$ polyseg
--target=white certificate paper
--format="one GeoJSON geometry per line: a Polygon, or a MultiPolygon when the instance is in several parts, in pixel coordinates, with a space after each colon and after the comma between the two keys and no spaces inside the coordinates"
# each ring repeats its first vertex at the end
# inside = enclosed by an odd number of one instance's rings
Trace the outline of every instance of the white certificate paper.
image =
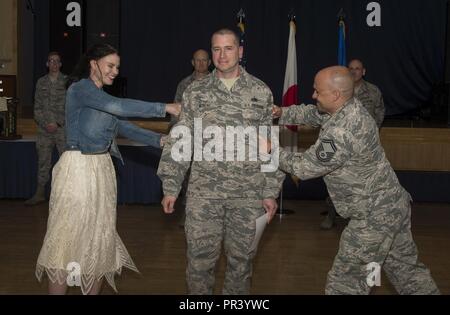
{"type": "Polygon", "coordinates": [[[266,212],[265,214],[256,219],[256,226],[255,237],[252,245],[250,250],[251,252],[255,250],[256,250],[262,235],[265,228],[268,223],[268,215],[266,212]]]}

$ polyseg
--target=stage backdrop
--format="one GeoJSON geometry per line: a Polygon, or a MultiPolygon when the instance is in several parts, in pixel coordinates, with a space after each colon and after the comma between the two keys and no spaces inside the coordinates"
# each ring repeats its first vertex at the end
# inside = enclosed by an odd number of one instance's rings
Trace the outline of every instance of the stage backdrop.
{"type": "Polygon", "coordinates": [[[192,52],[199,47],[209,48],[211,32],[222,26],[235,26],[237,13],[242,6],[246,15],[246,42],[247,70],[261,78],[272,88],[277,103],[281,101],[289,31],[288,15],[292,8],[297,17],[297,44],[299,75],[299,99],[310,103],[314,73],[320,68],[337,63],[338,29],[336,16],[342,6],[346,15],[347,35],[347,58],[358,57],[365,62],[367,69],[367,79],[379,86],[385,97],[387,115],[400,114],[418,108],[430,100],[432,84],[443,80],[446,18],[446,0],[386,0],[382,1],[356,0],[298,0],[292,1],[282,0],[220,1],[198,0],[138,1],[122,1],[122,37],[123,73],[128,79],[129,96],[148,99],[169,100],[174,97],[177,81],[191,72],[190,61],[192,52]],[[373,9],[367,10],[369,3],[373,3],[369,8],[379,5],[381,26],[369,26],[367,22],[368,15],[370,21],[378,22],[373,9]]]}
{"type": "MultiPolygon", "coordinates": [[[[245,13],[245,47],[248,71],[265,81],[273,91],[276,103],[281,103],[289,31],[288,16],[291,11],[296,14],[297,28],[296,40],[297,46],[299,83],[299,99],[303,102],[311,102],[312,87],[314,75],[319,69],[337,63],[338,31],[337,14],[342,7],[345,14],[347,58],[357,57],[363,60],[367,68],[367,80],[379,86],[384,95],[388,115],[402,114],[419,109],[431,101],[432,85],[444,80],[445,38],[447,11],[446,0],[276,0],[169,0],[163,1],[121,0],[121,33],[122,75],[128,79],[128,96],[149,100],[172,101],[177,83],[192,71],[190,61],[193,51],[199,48],[209,49],[211,33],[222,26],[235,27],[237,23],[236,13],[242,8],[245,13]]],[[[36,6],[43,6],[48,0],[34,1],[36,6]]],[[[49,48],[40,46],[40,50],[49,48]]],[[[36,22],[43,21],[37,17],[36,22]]]]}

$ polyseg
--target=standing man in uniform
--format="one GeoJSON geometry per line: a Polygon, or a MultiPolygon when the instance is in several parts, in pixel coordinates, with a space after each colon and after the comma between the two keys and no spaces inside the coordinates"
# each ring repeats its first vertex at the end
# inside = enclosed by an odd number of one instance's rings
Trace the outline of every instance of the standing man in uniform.
{"type": "Polygon", "coordinates": [[[338,212],[342,217],[351,219],[342,233],[339,250],[327,278],[325,294],[368,294],[373,284],[372,274],[374,265],[378,278],[381,266],[399,294],[439,294],[439,291],[427,268],[418,259],[418,252],[411,233],[411,196],[400,184],[394,171],[388,161],[381,145],[375,122],[364,108],[359,100],[353,97],[354,89],[352,76],[347,68],[336,66],[321,70],[315,77],[313,98],[317,101],[317,105],[295,106],[284,108],[274,107],[274,117],[280,117],[280,124],[292,124],[292,121],[322,127],[317,142],[304,153],[293,153],[280,150],[280,168],[304,180],[323,176],[330,196],[338,212]]]}
{"type": "Polygon", "coordinates": [[[66,85],[67,76],[60,71],[62,65],[61,60],[61,55],[57,52],[49,52],[47,62],[48,74],[42,77],[37,81],[35,95],[34,114],[34,118],[38,126],[36,145],[38,160],[37,188],[35,193],[31,199],[25,201],[25,205],[32,206],[45,201],[45,186],[48,181],[51,168],[51,162],[53,149],[56,144],[60,157],[63,152],[65,144],[65,135],[64,131],[65,117],[65,107],[66,85]]]}
{"type": "MultiPolygon", "coordinates": [[[[187,255],[188,263],[186,275],[189,294],[213,294],[215,279],[214,271],[220,255],[223,240],[227,264],[223,294],[249,294],[252,272],[252,261],[256,253],[255,242],[256,219],[267,213],[267,221],[271,220],[277,210],[277,198],[285,176],[281,171],[261,172],[261,161],[236,161],[236,146],[230,150],[234,155],[234,161],[198,158],[180,162],[175,161],[171,155],[176,139],[170,138],[164,148],[158,171],[163,184],[164,196],[162,203],[165,213],[172,213],[178,195],[187,170],[191,166],[187,195],[185,230],[187,242],[187,255]]],[[[272,126],[271,112],[273,100],[272,92],[263,82],[246,72],[239,64],[239,60],[243,53],[243,48],[239,46],[239,39],[235,32],[228,29],[221,29],[213,34],[211,42],[213,62],[216,68],[211,74],[200,80],[194,81],[186,90],[183,97],[184,106],[179,122],[172,130],[171,136],[176,136],[174,131],[180,128],[186,129],[193,134],[194,123],[202,123],[201,132],[213,128],[223,130],[237,127],[272,126]]],[[[194,135],[193,141],[200,141],[204,146],[206,142],[201,133],[194,135]]],[[[215,154],[226,150],[215,147],[215,154]]],[[[232,137],[242,136],[238,131],[232,137]]],[[[248,141],[244,140],[246,152],[248,141]]]]}
{"type": "Polygon", "coordinates": [[[384,120],[385,110],[383,98],[381,92],[377,86],[368,82],[363,79],[366,73],[366,70],[361,60],[357,59],[354,59],[349,62],[348,67],[353,77],[354,83],[354,90],[355,88],[354,96],[359,100],[376,122],[378,129],[380,129],[383,121],[384,120]]]}
{"type": "MultiPolygon", "coordinates": [[[[184,79],[178,84],[174,101],[176,103],[183,103],[183,94],[186,89],[190,84],[196,80],[200,80],[209,74],[209,67],[211,64],[209,54],[206,50],[200,49],[194,52],[191,62],[194,69],[193,73],[184,79]]],[[[186,178],[179,196],[182,198],[182,203],[185,207],[186,203],[187,179],[186,178]]],[[[178,122],[178,118],[172,115],[171,120],[169,126],[169,130],[178,122]]],[[[185,217],[184,210],[183,214],[180,219],[179,224],[180,227],[184,227],[185,217]]],[[[187,177],[190,175],[188,170],[187,177]]]]}
{"type": "MultiPolygon", "coordinates": [[[[182,103],[183,94],[186,89],[193,81],[198,80],[204,77],[209,74],[209,67],[211,64],[211,62],[208,51],[202,49],[198,49],[200,50],[195,51],[192,58],[191,62],[194,69],[193,73],[188,76],[181,81],[178,84],[174,101],[176,103],[182,103]]],[[[171,127],[176,124],[177,118],[172,115],[170,126],[171,127]]]]}
{"type": "MultiPolygon", "coordinates": [[[[368,82],[363,79],[366,73],[366,70],[362,62],[358,59],[354,59],[349,62],[348,69],[349,69],[354,81],[354,95],[363,105],[375,121],[378,128],[377,133],[384,119],[385,110],[383,98],[381,93],[377,86],[368,82]]],[[[332,202],[327,199],[328,209],[328,213],[324,220],[319,227],[326,230],[330,229],[334,226],[336,215],[336,210],[332,202]]]]}

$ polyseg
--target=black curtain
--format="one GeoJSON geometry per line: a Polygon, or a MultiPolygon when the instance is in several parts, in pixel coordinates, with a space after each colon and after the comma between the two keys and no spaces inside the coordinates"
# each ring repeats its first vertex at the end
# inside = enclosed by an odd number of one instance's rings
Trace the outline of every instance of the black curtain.
{"type": "Polygon", "coordinates": [[[133,0],[122,2],[122,28],[121,37],[122,73],[128,80],[128,96],[150,100],[169,101],[173,99],[177,83],[192,71],[190,61],[193,51],[199,48],[209,49],[211,33],[221,27],[235,27],[237,13],[242,6],[246,14],[246,38],[247,70],[267,83],[273,91],[276,103],[280,103],[286,62],[288,32],[288,15],[292,8],[297,17],[297,46],[300,102],[311,102],[312,86],[314,75],[320,68],[337,63],[337,13],[341,7],[346,12],[347,35],[347,58],[357,57],[363,60],[367,69],[366,79],[375,84],[383,91],[388,115],[400,114],[422,107],[430,101],[432,85],[443,80],[444,66],[446,15],[446,0],[391,0],[377,1],[381,6],[381,27],[369,27],[366,22],[367,14],[367,4],[373,1],[349,0],[232,0],[222,1],[200,0],[176,0],[158,1],[133,0]]]}
{"type": "MultiPolygon", "coordinates": [[[[34,85],[40,77],[47,73],[47,69],[46,64],[49,51],[50,13],[49,0],[32,0],[30,1],[22,0],[32,5],[28,7],[29,14],[33,14],[34,20],[34,61],[33,84],[34,85]]],[[[32,58],[31,56],[27,56],[29,52],[23,52],[27,57],[32,58]]],[[[33,90],[33,98],[34,96],[34,88],[33,90]]]]}
{"type": "MultiPolygon", "coordinates": [[[[431,102],[433,85],[444,81],[445,41],[447,13],[446,0],[377,0],[381,7],[381,27],[369,27],[365,21],[369,12],[365,9],[371,0],[170,0],[163,1],[121,0],[121,49],[122,61],[121,74],[128,79],[128,96],[145,100],[164,101],[173,101],[177,83],[192,71],[190,61],[193,51],[199,48],[209,49],[211,33],[221,27],[235,27],[237,22],[236,14],[242,7],[246,14],[246,42],[247,70],[267,83],[274,93],[275,103],[280,103],[284,77],[288,35],[288,15],[292,9],[297,17],[297,44],[299,87],[299,102],[312,102],[312,86],[315,73],[322,67],[337,64],[337,13],[342,7],[346,15],[347,33],[347,58],[357,57],[363,60],[367,69],[366,79],[378,86],[383,92],[388,116],[407,113],[421,108],[431,102]]],[[[49,49],[48,22],[48,0],[34,1],[37,14],[35,20],[35,52],[36,66],[33,76],[38,77],[45,71],[42,61],[49,49]]]]}

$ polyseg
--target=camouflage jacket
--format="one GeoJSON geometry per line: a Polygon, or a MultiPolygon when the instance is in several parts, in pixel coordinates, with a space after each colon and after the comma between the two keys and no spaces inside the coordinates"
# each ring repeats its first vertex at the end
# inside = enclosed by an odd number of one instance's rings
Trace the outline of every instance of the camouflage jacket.
{"type": "MultiPolygon", "coordinates": [[[[175,103],[182,103],[183,98],[183,94],[186,89],[192,82],[196,80],[193,72],[192,74],[180,81],[177,87],[176,94],[174,100],[175,103]]],[[[172,115],[171,114],[171,119],[169,125],[169,129],[170,129],[178,122],[178,118],[176,116],[172,115]]]]}
{"type": "Polygon", "coordinates": [[[181,81],[180,81],[177,87],[176,93],[175,95],[174,102],[179,103],[183,102],[182,101],[183,94],[186,89],[195,79],[194,73],[193,73],[181,81]]]}
{"type": "Polygon", "coordinates": [[[304,180],[323,176],[330,196],[338,213],[344,217],[363,218],[367,216],[374,207],[388,206],[399,200],[410,197],[400,184],[395,173],[387,159],[380,142],[379,135],[375,122],[357,99],[352,97],[335,115],[320,114],[315,105],[302,105],[283,108],[283,113],[279,124],[305,124],[315,126],[321,126],[319,137],[315,144],[303,153],[293,153],[280,150],[280,168],[304,180]]]}
{"type": "Polygon", "coordinates": [[[51,123],[56,123],[59,127],[63,127],[65,124],[65,108],[66,88],[65,86],[67,78],[65,74],[60,73],[54,83],[51,81],[48,74],[42,77],[37,81],[35,94],[34,113],[34,118],[40,128],[45,130],[45,126],[51,123]]]}
{"type": "Polygon", "coordinates": [[[363,80],[360,87],[357,91],[355,89],[355,94],[354,96],[360,100],[362,104],[367,110],[371,116],[375,119],[378,128],[380,128],[382,123],[384,119],[385,111],[384,103],[382,95],[379,89],[374,85],[368,82],[363,80]]]}
{"type": "MultiPolygon", "coordinates": [[[[252,161],[248,157],[243,161],[227,161],[223,146],[215,149],[221,150],[223,154],[223,161],[195,157],[195,148],[189,161],[176,162],[170,153],[178,139],[170,138],[164,147],[158,170],[158,174],[163,183],[164,195],[178,196],[184,177],[191,166],[187,195],[188,197],[206,199],[246,198],[257,200],[272,198],[277,198],[285,175],[281,171],[269,172],[261,172],[262,160],[252,161]]],[[[201,120],[200,132],[197,131],[193,139],[202,139],[202,131],[206,132],[206,128],[218,128],[224,131],[227,127],[272,126],[271,110],[273,102],[273,97],[271,91],[263,82],[252,76],[241,68],[241,75],[230,91],[217,77],[215,71],[204,78],[194,81],[186,90],[183,97],[184,105],[180,120],[171,132],[171,137],[175,136],[174,130],[178,127],[186,127],[192,137],[194,129],[194,119],[201,120]]],[[[205,148],[210,139],[203,139],[200,143],[205,148]]],[[[225,131],[223,137],[218,140],[225,144],[225,131]]],[[[234,146],[234,153],[236,157],[237,146],[234,146]]],[[[245,149],[249,149],[246,141],[245,149]]],[[[190,148],[194,147],[192,142],[190,148]]]]}

